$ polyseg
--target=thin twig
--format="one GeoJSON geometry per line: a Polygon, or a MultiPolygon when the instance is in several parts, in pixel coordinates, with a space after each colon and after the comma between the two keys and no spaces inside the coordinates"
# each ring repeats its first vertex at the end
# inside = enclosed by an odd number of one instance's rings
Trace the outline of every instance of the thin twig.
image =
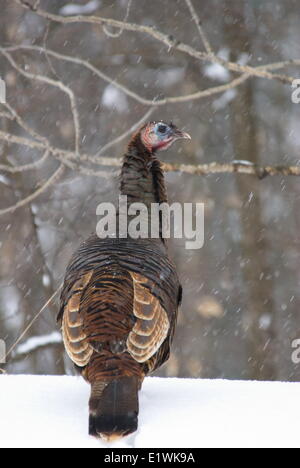
{"type": "Polygon", "coordinates": [[[149,109],[143,117],[137,122],[133,125],[125,132],[103,146],[99,149],[95,156],[97,157],[102,155],[105,151],[109,149],[113,146],[119,143],[129,136],[133,133],[140,128],[141,125],[149,119],[155,110],[155,106],[154,108],[149,109]]]}
{"type": "Polygon", "coordinates": [[[8,109],[11,114],[13,118],[19,125],[35,139],[39,141],[44,143],[49,144],[47,138],[42,136],[30,127],[28,125],[24,120],[11,105],[7,102],[6,101],[3,105],[8,109]]]}
{"type": "Polygon", "coordinates": [[[21,341],[26,334],[31,328],[37,320],[51,303],[55,298],[61,289],[63,285],[62,283],[47,301],[40,310],[34,317],[27,326],[15,342],[11,347],[6,354],[5,359],[6,362],[8,357],[8,355],[9,357],[16,347],[21,341]]]}
{"type": "Polygon", "coordinates": [[[31,194],[25,198],[19,201],[15,204],[9,207],[2,209],[0,209],[0,216],[10,213],[14,213],[16,210],[29,204],[43,193],[50,187],[63,175],[65,168],[63,164],[62,163],[59,167],[53,174],[41,187],[31,194]]]}
{"type": "Polygon", "coordinates": [[[3,171],[9,173],[14,174],[37,169],[44,164],[44,162],[48,159],[49,155],[49,151],[47,150],[46,150],[43,156],[35,162],[24,165],[14,166],[4,165],[0,165],[0,171],[3,171]]]}
{"type": "MultiPolygon", "coordinates": [[[[122,34],[124,32],[124,28],[120,28],[118,32],[114,33],[108,30],[109,29],[105,26],[104,25],[103,29],[105,33],[108,37],[115,38],[119,38],[122,34]]],[[[132,3],[132,0],[128,0],[128,4],[126,10],[125,16],[123,20],[123,22],[127,22],[129,16],[132,3]]]]}
{"type": "Polygon", "coordinates": [[[201,21],[195,9],[191,0],[185,0],[188,7],[190,11],[192,18],[194,21],[197,27],[200,36],[205,48],[207,53],[210,55],[214,55],[213,52],[212,48],[208,39],[203,29],[201,21]]]}
{"type": "Polygon", "coordinates": [[[201,99],[206,97],[210,97],[216,94],[221,94],[231,89],[233,89],[239,86],[245,82],[250,78],[250,75],[245,74],[237,78],[226,84],[213,87],[202,90],[189,95],[179,96],[174,98],[172,97],[166,99],[167,102],[171,104],[187,102],[201,99]]]}
{"type": "Polygon", "coordinates": [[[61,77],[59,77],[54,67],[48,54],[47,53],[47,41],[50,29],[50,24],[52,23],[48,21],[43,39],[43,50],[49,67],[53,75],[54,76],[59,80],[61,80],[61,77]]]}
{"type": "MultiPolygon", "coordinates": [[[[76,159],[78,155],[74,152],[65,150],[49,145],[36,141],[4,132],[0,130],[0,139],[9,143],[23,146],[38,150],[47,150],[54,156],[62,162],[67,164],[68,160],[76,159]]],[[[97,163],[104,166],[116,167],[120,166],[121,159],[117,158],[102,157],[98,157],[86,154],[80,154],[79,159],[83,162],[88,162],[97,163]]]]}
{"type": "Polygon", "coordinates": [[[4,112],[0,112],[0,118],[4,118],[9,120],[13,120],[14,118],[11,114],[4,112]]]}

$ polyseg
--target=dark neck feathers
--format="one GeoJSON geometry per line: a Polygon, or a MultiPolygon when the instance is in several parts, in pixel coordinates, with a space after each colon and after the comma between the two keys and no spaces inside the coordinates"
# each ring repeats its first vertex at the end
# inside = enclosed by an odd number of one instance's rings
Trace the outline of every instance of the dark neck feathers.
{"type": "Polygon", "coordinates": [[[156,158],[155,154],[148,150],[143,144],[138,133],[132,140],[125,155],[121,175],[121,194],[128,196],[128,203],[139,202],[149,206],[153,203],[160,203],[167,202],[167,195],[165,186],[164,177],[160,161],[156,158]]]}

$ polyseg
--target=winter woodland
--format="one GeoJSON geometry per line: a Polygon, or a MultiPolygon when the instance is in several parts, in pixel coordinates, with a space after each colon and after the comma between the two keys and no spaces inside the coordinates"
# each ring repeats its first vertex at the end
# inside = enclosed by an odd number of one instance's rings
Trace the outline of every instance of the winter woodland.
{"type": "Polygon", "coordinates": [[[171,120],[192,135],[191,144],[175,146],[163,155],[170,201],[205,203],[205,244],[201,250],[185,250],[185,239],[172,241],[171,248],[184,289],[184,296],[171,358],[157,376],[300,381],[300,364],[293,358],[293,343],[299,338],[300,272],[299,156],[300,152],[299,122],[300,110],[294,80],[300,77],[300,14],[298,0],[164,0],[73,0],[1,0],[0,31],[0,76],[6,85],[6,98],[0,106],[0,338],[5,341],[8,353],[5,371],[13,373],[60,375],[74,372],[64,352],[56,320],[59,292],[66,266],[73,251],[86,236],[97,228],[96,207],[101,202],[116,201],[120,160],[129,137],[143,122],[153,119],[171,120]]]}

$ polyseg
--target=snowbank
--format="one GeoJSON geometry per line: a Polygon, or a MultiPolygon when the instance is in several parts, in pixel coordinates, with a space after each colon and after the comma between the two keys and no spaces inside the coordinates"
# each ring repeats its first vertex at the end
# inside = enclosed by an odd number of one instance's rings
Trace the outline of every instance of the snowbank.
{"type": "MultiPolygon", "coordinates": [[[[140,426],[138,432],[119,443],[109,447],[179,448],[212,447],[300,447],[298,424],[300,417],[300,407],[299,402],[300,384],[217,381],[149,378],[145,382],[141,395],[140,426]]],[[[108,446],[89,437],[87,433],[89,387],[82,379],[72,377],[0,376],[0,447],[84,447],[106,447],[108,446]]]]}

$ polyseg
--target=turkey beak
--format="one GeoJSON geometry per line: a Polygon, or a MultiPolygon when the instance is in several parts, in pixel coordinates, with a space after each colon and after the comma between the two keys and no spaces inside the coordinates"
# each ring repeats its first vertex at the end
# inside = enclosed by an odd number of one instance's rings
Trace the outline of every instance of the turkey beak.
{"type": "Polygon", "coordinates": [[[176,129],[175,134],[176,139],[184,139],[191,140],[191,136],[188,133],[180,131],[181,130],[177,130],[176,129]]]}

